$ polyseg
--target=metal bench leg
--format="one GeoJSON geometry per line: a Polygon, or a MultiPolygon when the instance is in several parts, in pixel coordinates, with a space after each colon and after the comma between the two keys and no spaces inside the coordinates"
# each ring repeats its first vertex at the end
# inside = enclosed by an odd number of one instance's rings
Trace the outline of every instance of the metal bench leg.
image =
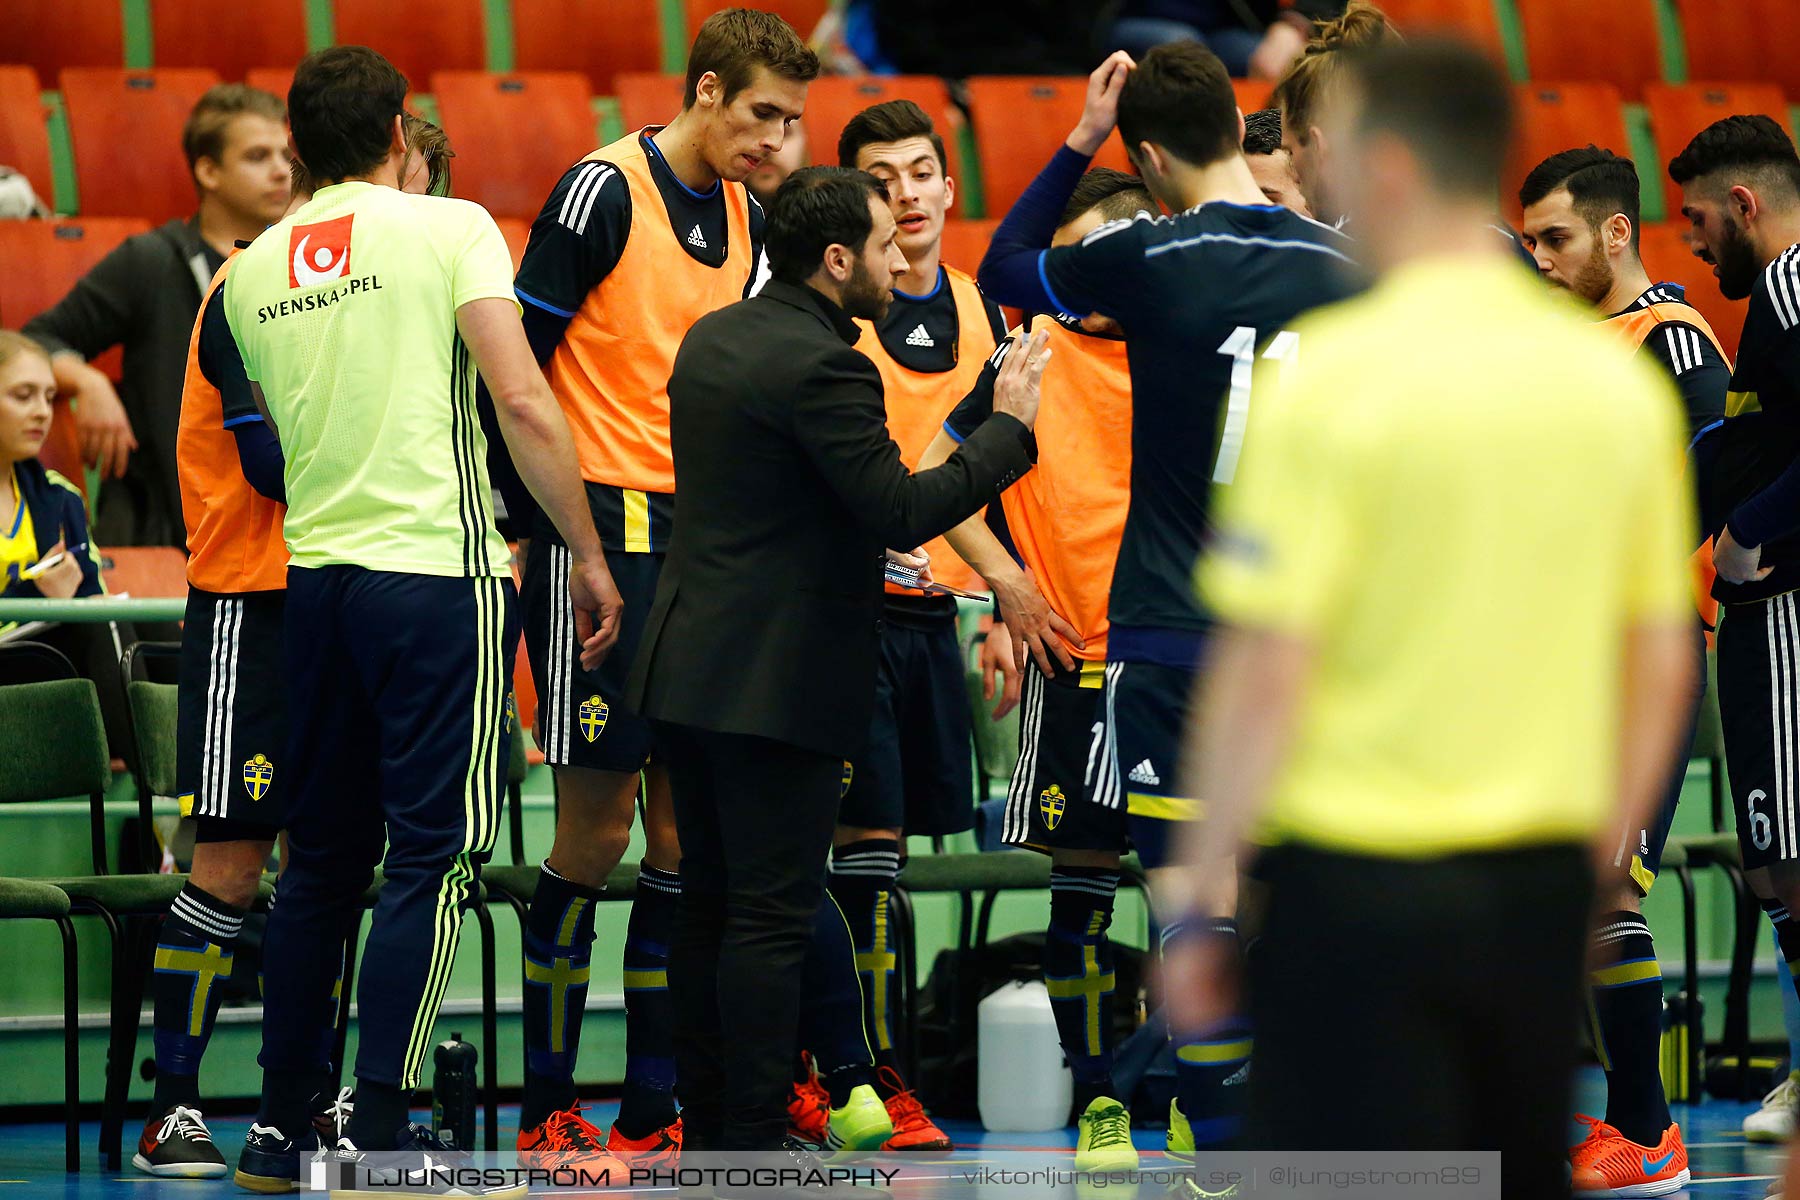
{"type": "Polygon", "coordinates": [[[1725,866],[1724,870],[1732,890],[1734,902],[1734,938],[1723,1032],[1723,1039],[1727,1052],[1737,1056],[1737,1096],[1745,1097],[1749,1088],[1750,990],[1761,910],[1742,872],[1734,867],[1725,866]]]}
{"type": "Polygon", "coordinates": [[[490,1153],[498,1150],[498,1105],[496,965],[495,933],[491,916],[485,904],[477,903],[474,910],[481,937],[482,1005],[485,1106],[485,1147],[490,1153]]]}
{"type": "Polygon", "coordinates": [[[1688,998],[1687,1017],[1688,1029],[1686,1050],[1687,1102],[1694,1103],[1703,1084],[1700,1072],[1704,1039],[1704,1027],[1700,1011],[1697,954],[1697,926],[1696,901],[1691,871],[1684,866],[1674,871],[1682,894],[1684,954],[1684,988],[1688,998]]]}
{"type": "Polygon", "coordinates": [[[127,1097],[138,1022],[136,1009],[141,1007],[142,983],[132,984],[137,961],[133,951],[133,931],[107,910],[94,908],[108,928],[112,943],[111,1020],[99,1140],[99,1148],[103,1169],[113,1171],[121,1170],[123,1115],[127,1097]]]}
{"type": "Polygon", "coordinates": [[[916,946],[913,909],[910,898],[903,889],[895,888],[890,896],[891,927],[894,935],[902,1013],[898,1025],[903,1042],[899,1053],[908,1080],[916,1079],[918,1067],[918,1004],[916,974],[916,946]]]}
{"type": "Polygon", "coordinates": [[[77,945],[72,922],[68,917],[55,917],[55,921],[62,944],[63,973],[64,1025],[63,1036],[64,1068],[65,1170],[70,1173],[80,1173],[79,1128],[79,995],[77,945]]]}

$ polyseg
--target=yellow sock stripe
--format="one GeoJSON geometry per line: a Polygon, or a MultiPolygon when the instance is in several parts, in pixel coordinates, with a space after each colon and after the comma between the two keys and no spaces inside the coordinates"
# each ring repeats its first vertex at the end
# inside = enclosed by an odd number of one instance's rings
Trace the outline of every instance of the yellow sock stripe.
{"type": "Polygon", "coordinates": [[[650,512],[648,495],[643,491],[621,488],[623,515],[625,551],[630,552],[650,552],[652,548],[650,533],[650,512]]]}
{"type": "Polygon", "coordinates": [[[550,1051],[561,1054],[564,1048],[564,1031],[566,1023],[568,994],[572,985],[588,983],[591,971],[589,967],[573,968],[571,958],[552,958],[551,965],[547,968],[527,958],[525,962],[525,976],[528,981],[543,984],[547,987],[550,1010],[550,1051]]]}
{"type": "Polygon", "coordinates": [[[475,879],[474,853],[491,850],[498,826],[498,798],[495,783],[504,694],[501,648],[504,631],[504,600],[500,579],[472,579],[476,613],[475,634],[477,652],[469,746],[463,793],[465,834],[462,848],[449,865],[440,884],[435,915],[432,946],[423,994],[415,1014],[399,1086],[410,1089],[418,1085],[438,1012],[447,989],[459,938],[463,908],[475,879]]]}
{"type": "Polygon", "coordinates": [[[158,945],[153,955],[153,969],[168,972],[189,973],[195,976],[190,1003],[188,1035],[198,1037],[204,1032],[205,1015],[211,988],[215,979],[230,976],[234,959],[233,953],[223,951],[217,944],[209,943],[203,951],[182,950],[158,945]]]}
{"type": "Polygon", "coordinates": [[[1595,986],[1609,988],[1661,979],[1660,964],[1654,959],[1622,963],[1593,971],[1591,978],[1595,986]]]}
{"type": "Polygon", "coordinates": [[[635,970],[628,969],[623,971],[623,988],[628,991],[637,990],[651,990],[666,989],[668,985],[667,970],[663,969],[635,970]]]}
{"type": "Polygon", "coordinates": [[[572,946],[577,925],[581,915],[589,903],[589,897],[577,896],[571,900],[558,931],[557,942],[559,946],[572,946]]]}
{"type": "Polygon", "coordinates": [[[1083,962],[1084,978],[1099,980],[1101,985],[1096,991],[1088,994],[1085,1003],[1085,1032],[1088,1056],[1098,1056],[1101,1052],[1101,1025],[1104,993],[1109,990],[1105,985],[1110,976],[1102,976],[1097,961],[1097,947],[1086,944],[1083,948],[1083,962]]]}
{"type": "Polygon", "coordinates": [[[1221,1064],[1243,1060],[1250,1057],[1253,1044],[1252,1038],[1234,1041],[1184,1045],[1177,1047],[1177,1056],[1180,1061],[1201,1064],[1221,1064]]]}
{"type": "Polygon", "coordinates": [[[1197,820],[1204,810],[1199,800],[1178,797],[1160,796],[1128,791],[1126,796],[1128,812],[1134,815],[1173,821],[1197,820]]]}

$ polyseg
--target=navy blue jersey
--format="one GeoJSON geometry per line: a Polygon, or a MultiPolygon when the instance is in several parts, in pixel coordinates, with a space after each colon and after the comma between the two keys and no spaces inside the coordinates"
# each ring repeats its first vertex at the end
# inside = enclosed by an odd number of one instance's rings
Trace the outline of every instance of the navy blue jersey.
{"type": "Polygon", "coordinates": [[[1136,630],[1196,634],[1206,627],[1191,582],[1206,528],[1208,500],[1214,483],[1229,484],[1236,470],[1251,401],[1250,382],[1256,355],[1279,358],[1296,351],[1287,324],[1308,310],[1345,298],[1358,288],[1345,235],[1282,207],[1213,202],[1174,216],[1117,222],[1097,229],[1078,245],[1049,249],[1039,261],[1047,296],[1069,317],[1099,312],[1119,320],[1127,339],[1133,397],[1131,500],[1111,594],[1112,658],[1161,657],[1134,634],[1136,630]]]}

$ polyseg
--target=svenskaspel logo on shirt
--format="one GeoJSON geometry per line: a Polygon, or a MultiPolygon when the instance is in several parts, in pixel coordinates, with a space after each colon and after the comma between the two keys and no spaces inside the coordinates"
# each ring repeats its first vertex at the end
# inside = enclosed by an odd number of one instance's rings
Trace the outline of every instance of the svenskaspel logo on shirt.
{"type": "Polygon", "coordinates": [[[354,217],[354,213],[328,221],[294,226],[290,232],[290,288],[308,287],[348,277],[350,269],[351,234],[354,217]]]}

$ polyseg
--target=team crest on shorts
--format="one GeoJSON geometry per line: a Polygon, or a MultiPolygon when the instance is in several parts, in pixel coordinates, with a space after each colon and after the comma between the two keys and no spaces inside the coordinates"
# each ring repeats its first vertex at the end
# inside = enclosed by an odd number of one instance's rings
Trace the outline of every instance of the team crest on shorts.
{"type": "Polygon", "coordinates": [[[607,722],[610,710],[608,706],[598,694],[591,696],[578,706],[578,721],[580,729],[586,741],[592,744],[603,731],[607,722]]]}
{"type": "Polygon", "coordinates": [[[1066,807],[1066,797],[1059,785],[1052,784],[1041,793],[1039,799],[1040,810],[1047,830],[1054,830],[1060,822],[1066,807]]]}
{"type": "Polygon", "coordinates": [[[260,801],[266,793],[272,782],[274,767],[264,754],[259,753],[243,764],[241,775],[245,787],[253,801],[260,801]]]}
{"type": "Polygon", "coordinates": [[[845,760],[841,776],[840,799],[846,796],[852,784],[854,773],[853,765],[849,760],[845,760]]]}

